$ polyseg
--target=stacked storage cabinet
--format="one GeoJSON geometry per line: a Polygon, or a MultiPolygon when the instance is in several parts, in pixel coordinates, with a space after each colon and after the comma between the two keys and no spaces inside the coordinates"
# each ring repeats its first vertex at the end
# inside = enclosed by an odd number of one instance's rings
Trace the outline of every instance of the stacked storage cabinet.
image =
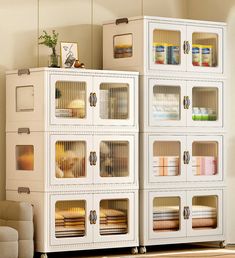
{"type": "Polygon", "coordinates": [[[7,199],[12,200],[26,201],[34,204],[35,218],[35,237],[36,251],[42,253],[40,257],[47,257],[47,253],[51,252],[118,247],[133,247],[132,251],[136,253],[139,242],[138,235],[138,100],[138,72],[124,72],[72,69],[40,68],[7,72],[6,93],[7,104],[6,127],[6,139],[7,171],[6,179],[7,199]]]}
{"type": "Polygon", "coordinates": [[[225,80],[225,41],[226,25],[221,23],[150,17],[135,17],[130,19],[125,18],[105,23],[103,27],[103,55],[104,69],[133,70],[140,72],[140,92],[139,96],[140,108],[140,235],[140,253],[146,252],[146,246],[164,244],[194,242],[219,241],[223,247],[225,238],[224,216],[225,182],[224,152],[225,116],[224,104],[225,80]]]}

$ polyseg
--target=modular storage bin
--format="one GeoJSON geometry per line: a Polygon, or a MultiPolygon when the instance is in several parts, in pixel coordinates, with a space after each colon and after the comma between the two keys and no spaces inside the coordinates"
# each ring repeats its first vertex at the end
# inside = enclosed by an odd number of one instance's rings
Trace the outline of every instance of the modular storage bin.
{"type": "Polygon", "coordinates": [[[177,72],[183,72],[194,73],[194,77],[201,72],[201,76],[223,76],[225,69],[225,42],[226,24],[215,22],[186,20],[143,16],[145,17],[135,17],[119,19],[113,21],[105,22],[103,26],[103,65],[104,69],[115,69],[139,71],[142,74],[150,74],[159,71],[168,73],[177,72]]]}
{"type": "Polygon", "coordinates": [[[89,189],[98,189],[102,190],[104,187],[114,189],[125,189],[138,188],[138,133],[126,134],[94,134],[55,132],[51,133],[43,132],[32,132],[28,134],[6,133],[6,152],[7,158],[6,167],[7,171],[6,180],[6,190],[16,190],[20,187],[27,187],[32,191],[67,191],[89,189]]]}
{"type": "Polygon", "coordinates": [[[213,241],[224,241],[224,191],[220,189],[212,189],[208,190],[202,189],[186,190],[182,189],[180,190],[163,191],[151,190],[140,190],[140,197],[141,202],[140,209],[140,244],[143,248],[148,245],[156,245],[174,243],[181,243],[213,241]]]}
{"type": "Polygon", "coordinates": [[[132,72],[103,71],[97,70],[67,69],[40,68],[26,70],[28,73],[21,74],[21,70],[17,71],[8,72],[6,78],[6,108],[7,112],[6,117],[6,130],[15,132],[20,128],[27,128],[31,131],[55,131],[59,130],[64,131],[82,130],[111,131],[138,131],[138,73],[132,72]]]}
{"type": "Polygon", "coordinates": [[[207,132],[219,132],[225,130],[224,103],[224,81],[213,81],[177,79],[167,79],[163,77],[145,76],[141,76],[140,97],[140,105],[144,107],[140,111],[140,130],[143,132],[175,132],[176,128],[178,127],[180,131],[191,132],[204,132],[206,127],[207,132]]]}
{"type": "Polygon", "coordinates": [[[113,191],[97,192],[93,191],[87,192],[68,192],[52,193],[7,191],[7,200],[24,201],[34,204],[35,228],[35,241],[36,251],[46,254],[52,252],[92,249],[124,247],[135,247],[139,245],[138,236],[138,190],[118,191],[113,191]]]}
{"type": "Polygon", "coordinates": [[[185,187],[186,182],[190,186],[204,187],[209,186],[223,186],[225,177],[224,172],[223,154],[224,150],[224,140],[223,135],[187,135],[160,135],[148,133],[140,133],[140,145],[144,147],[140,151],[140,156],[143,157],[140,163],[140,183],[141,189],[167,188],[169,187],[180,188],[185,187]]]}

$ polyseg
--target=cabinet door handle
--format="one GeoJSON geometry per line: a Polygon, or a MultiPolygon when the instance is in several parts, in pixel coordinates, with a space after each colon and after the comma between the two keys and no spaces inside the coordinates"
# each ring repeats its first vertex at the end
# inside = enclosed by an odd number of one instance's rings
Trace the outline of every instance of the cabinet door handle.
{"type": "Polygon", "coordinates": [[[89,217],[90,223],[91,224],[93,224],[93,211],[91,209],[89,217]]]}
{"type": "Polygon", "coordinates": [[[97,215],[95,210],[93,210],[93,224],[96,224],[97,219],[97,215]]]}
{"type": "Polygon", "coordinates": [[[184,41],[183,46],[183,50],[185,55],[187,51],[186,50],[187,46],[186,45],[186,41],[184,41]]]}
{"type": "Polygon", "coordinates": [[[18,134],[30,134],[30,128],[18,128],[18,134]]]}
{"type": "Polygon", "coordinates": [[[89,159],[90,164],[92,167],[93,163],[93,152],[90,152],[89,159]]]}
{"type": "Polygon", "coordinates": [[[185,220],[188,220],[190,215],[190,211],[189,206],[185,206],[183,211],[183,215],[185,220]]]}
{"type": "Polygon", "coordinates": [[[93,93],[90,93],[89,100],[91,108],[94,104],[93,103],[93,93]]]}
{"type": "Polygon", "coordinates": [[[93,93],[93,106],[95,107],[97,103],[97,98],[96,93],[93,93]]]}
{"type": "Polygon", "coordinates": [[[189,109],[191,103],[190,102],[189,96],[184,96],[183,103],[184,109],[189,109]]]}
{"type": "Polygon", "coordinates": [[[186,41],[186,47],[187,45],[186,50],[186,54],[189,54],[190,50],[190,46],[189,41],[186,41]]]}
{"type": "Polygon", "coordinates": [[[184,164],[189,164],[190,160],[190,155],[188,151],[184,151],[183,160],[184,160],[184,164]]]}
{"type": "Polygon", "coordinates": [[[97,161],[97,157],[96,152],[93,152],[93,165],[95,166],[97,161]]]}

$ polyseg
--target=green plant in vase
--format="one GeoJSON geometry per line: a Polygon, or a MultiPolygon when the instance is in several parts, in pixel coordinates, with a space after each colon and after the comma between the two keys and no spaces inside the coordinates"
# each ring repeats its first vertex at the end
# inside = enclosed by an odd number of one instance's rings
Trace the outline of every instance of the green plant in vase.
{"type": "Polygon", "coordinates": [[[61,67],[59,66],[60,58],[59,60],[59,55],[57,55],[56,51],[56,47],[58,40],[59,33],[56,33],[54,29],[52,32],[52,35],[49,35],[44,29],[43,33],[38,39],[42,41],[38,43],[41,45],[44,45],[52,49],[52,53],[49,58],[49,67],[61,67]]]}

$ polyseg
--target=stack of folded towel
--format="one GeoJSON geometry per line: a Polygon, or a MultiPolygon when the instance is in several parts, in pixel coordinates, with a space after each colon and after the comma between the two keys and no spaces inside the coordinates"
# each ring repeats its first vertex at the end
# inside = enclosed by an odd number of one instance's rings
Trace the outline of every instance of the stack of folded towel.
{"type": "Polygon", "coordinates": [[[55,226],[55,234],[57,238],[70,237],[80,237],[85,235],[85,209],[83,208],[72,208],[72,209],[57,211],[55,217],[56,215],[55,226]]]}
{"type": "Polygon", "coordinates": [[[103,235],[122,234],[126,234],[128,231],[127,215],[126,212],[120,210],[112,209],[107,209],[101,208],[100,213],[100,234],[103,235]]]}
{"type": "Polygon", "coordinates": [[[192,210],[192,227],[195,229],[216,228],[217,224],[217,213],[216,208],[208,206],[197,205],[193,205],[192,210]]]}
{"type": "Polygon", "coordinates": [[[154,156],[153,159],[153,175],[156,176],[177,176],[179,173],[179,156],[154,156]]]}
{"type": "Polygon", "coordinates": [[[175,231],[179,229],[179,207],[177,206],[157,206],[153,208],[153,230],[158,231],[175,231]]]}
{"type": "Polygon", "coordinates": [[[213,156],[193,156],[192,159],[192,164],[193,174],[196,175],[215,175],[217,172],[217,162],[215,157],[213,156]]]}

